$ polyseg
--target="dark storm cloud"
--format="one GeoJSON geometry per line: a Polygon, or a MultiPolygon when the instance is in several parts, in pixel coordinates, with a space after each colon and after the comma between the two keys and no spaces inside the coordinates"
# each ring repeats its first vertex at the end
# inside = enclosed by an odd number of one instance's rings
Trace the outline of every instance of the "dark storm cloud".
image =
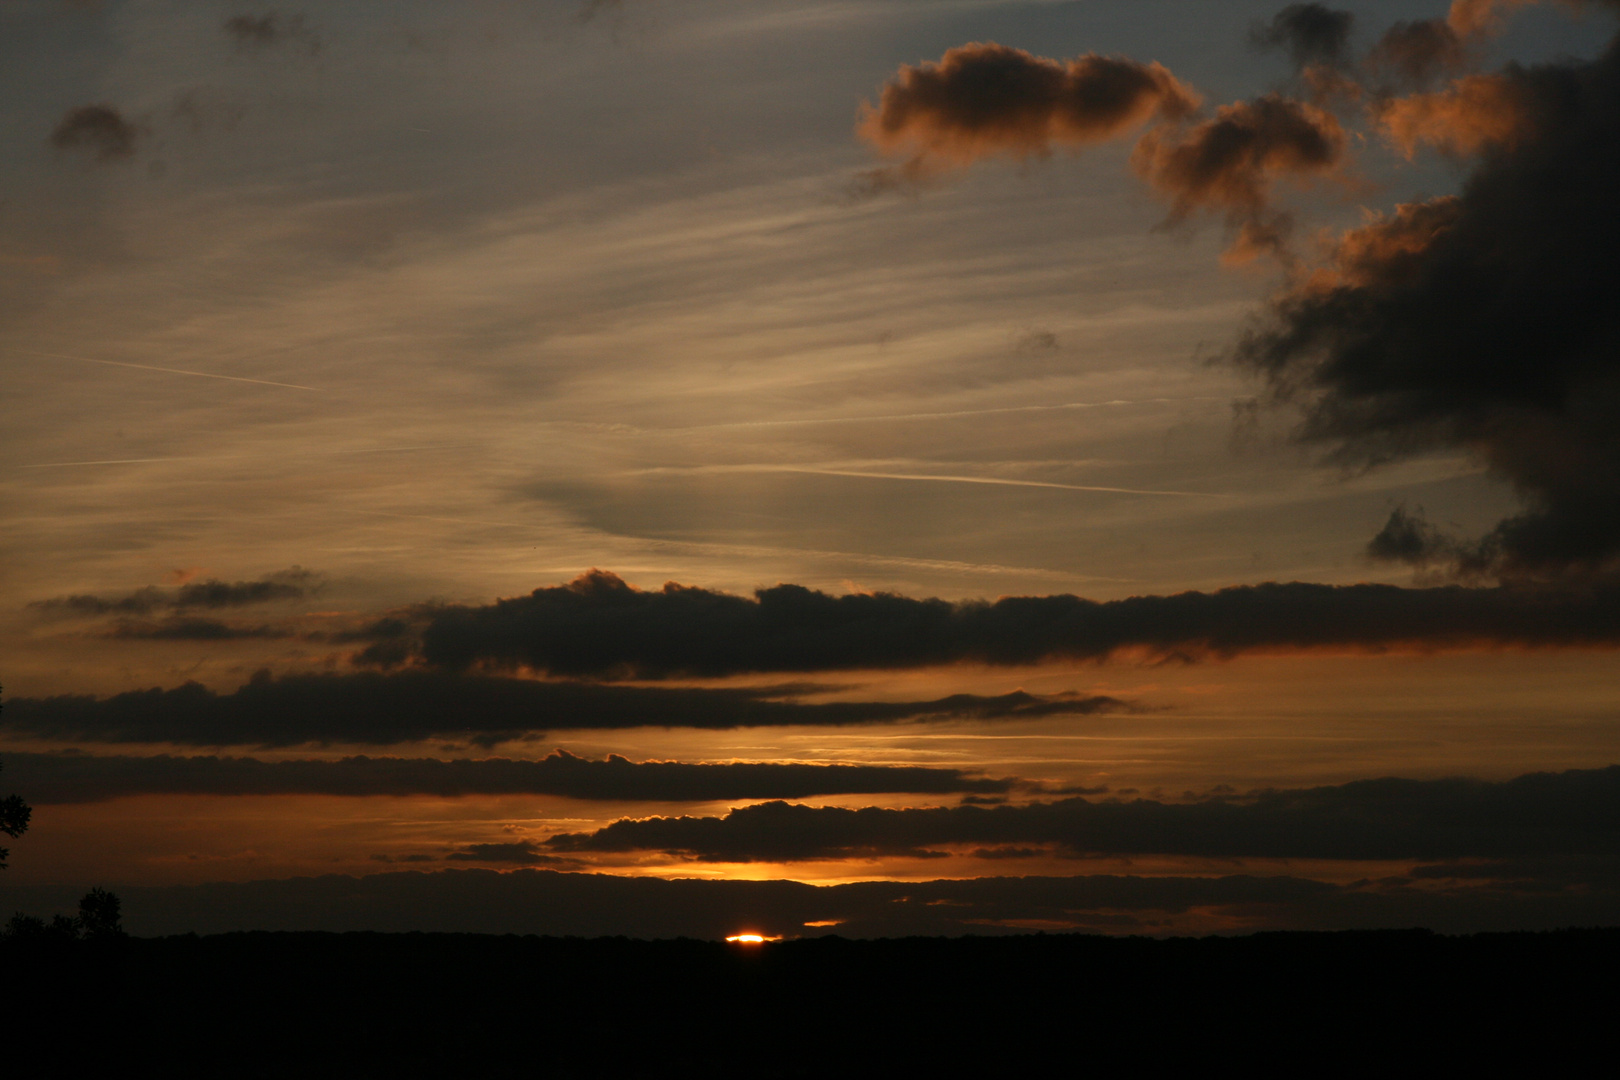
{"type": "Polygon", "coordinates": [[[1354,14],[1332,9],[1316,3],[1293,3],[1283,8],[1268,22],[1258,22],[1251,28],[1250,39],[1258,47],[1269,49],[1286,49],[1296,68],[1301,70],[1313,64],[1340,65],[1348,61],[1349,37],[1354,25],[1354,14]]]}
{"type": "Polygon", "coordinates": [[[413,671],[396,674],[292,675],[276,678],[263,671],[234,692],[221,694],[192,682],[177,688],[134,691],[103,699],[86,696],[10,699],[0,720],[0,730],[67,741],[160,742],[202,746],[252,745],[273,746],[334,742],[384,745],[438,737],[467,738],[482,744],[555,730],[603,730],[653,726],[720,730],[744,727],[865,724],[926,718],[1020,719],[1126,710],[1130,705],[1112,698],[1069,695],[1034,696],[1020,691],[993,697],[958,695],[930,701],[809,703],[792,699],[820,688],[798,686],[734,688],[663,688],[551,682],[413,671]]]}
{"type": "Polygon", "coordinates": [[[226,582],[212,579],[199,582],[189,582],[173,589],[149,586],[121,596],[73,595],[32,602],[28,607],[48,614],[66,616],[145,615],[158,610],[220,609],[302,598],[319,590],[318,574],[298,567],[267,575],[256,581],[226,582]]]}
{"type": "Polygon", "coordinates": [[[105,103],[79,106],[69,109],[50,134],[49,143],[60,151],[86,151],[98,162],[109,162],[132,157],[142,133],[140,127],[126,118],[116,107],[105,103]]]}
{"type": "Polygon", "coordinates": [[[1458,195],[1411,207],[1346,234],[1329,266],[1282,292],[1233,351],[1233,360],[1263,377],[1273,398],[1302,406],[1301,440],[1329,447],[1332,460],[1359,468],[1452,447],[1471,451],[1518,492],[1525,509],[1468,546],[1455,565],[1463,571],[1539,576],[1610,570],[1620,556],[1620,304],[1620,214],[1613,213],[1614,192],[1620,189],[1620,49],[1612,44],[1598,60],[1526,68],[1511,66],[1492,78],[1491,93],[1516,102],[1512,125],[1494,133],[1476,123],[1492,111],[1471,107],[1466,93],[1426,108],[1426,141],[1453,139],[1484,154],[1458,195]]]}
{"type": "MultiPolygon", "coordinates": [[[[1251,929],[1427,926],[1450,932],[1612,925],[1620,920],[1620,891],[1608,886],[1569,888],[1535,882],[1515,887],[1493,883],[1428,881],[1423,888],[1371,881],[1345,886],[1293,876],[1149,877],[1098,875],[1067,877],[1007,877],[913,882],[873,881],[823,887],[790,881],[665,879],[520,869],[504,873],[482,868],[179,886],[119,888],[126,928],[138,936],[247,930],[416,931],[718,939],[745,926],[769,935],[837,935],[856,938],[940,935],[1028,933],[1030,927],[1162,931],[1156,920],[1193,910],[1251,929]]],[[[26,911],[72,910],[85,885],[6,887],[8,905],[26,911]]]]}
{"type": "Polygon", "coordinates": [[[1111,138],[1155,117],[1181,117],[1196,108],[1197,95],[1158,64],[1089,54],[1063,63],[992,43],[975,43],[948,50],[938,62],[904,67],[882,90],[877,107],[866,109],[859,133],[883,152],[909,155],[914,171],[959,166],[998,154],[1022,157],[1045,154],[1060,146],[1077,147],[1111,138]]]}
{"type": "Polygon", "coordinates": [[[1348,648],[1515,646],[1611,646],[1620,643],[1620,585],[1603,583],[1559,588],[1405,588],[1383,585],[1269,584],[1098,602],[1066,594],[956,603],[888,594],[833,595],[784,584],[744,597],[671,583],[656,591],[635,590],[614,575],[595,571],[571,583],[478,607],[440,609],[423,634],[420,653],[427,662],[453,669],[483,664],[573,675],[642,677],[903,668],[959,663],[1022,665],[1052,660],[1098,660],[1123,652],[1190,657],[1300,648],[1348,648]]]}
{"type": "Polygon", "coordinates": [[[1149,132],[1139,141],[1132,162],[1149,184],[1171,201],[1171,223],[1184,221],[1200,209],[1221,213],[1236,236],[1229,256],[1240,261],[1263,253],[1282,254],[1292,227],[1288,215],[1270,208],[1272,189],[1280,178],[1328,174],[1340,166],[1344,158],[1345,135],[1335,117],[1320,108],[1284,96],[1269,95],[1220,107],[1211,118],[1190,125],[1164,125],[1149,132]]]}
{"type": "Polygon", "coordinates": [[[1047,845],[1071,854],[1160,855],[1371,860],[1517,857],[1569,854],[1620,856],[1620,765],[1606,769],[1527,775],[1508,781],[1379,779],[1328,787],[1264,792],[1245,798],[1222,796],[1186,803],[1074,799],[1017,806],[964,806],[909,809],[818,807],[772,802],[732,810],[725,817],[622,819],[592,833],[561,834],[547,841],[548,849],[562,853],[660,851],[713,862],[787,861],[914,856],[947,845],[1047,845]]]}
{"type": "Polygon", "coordinates": [[[263,761],[251,758],[153,756],[149,757],[8,753],[12,779],[27,801],[36,804],[80,803],[147,794],[222,795],[440,796],[549,795],[590,800],[641,801],[700,801],[797,798],[845,794],[1007,792],[1015,781],[976,776],[958,769],[905,766],[825,765],[787,763],[732,763],[712,764],[654,761],[635,763],[617,755],[595,761],[557,750],[542,760],[457,760],[351,757],[336,760],[263,761]]]}
{"type": "Polygon", "coordinates": [[[302,14],[284,15],[273,11],[260,14],[240,14],[226,19],[222,25],[223,31],[239,51],[259,51],[277,47],[294,47],[313,56],[321,51],[321,38],[306,22],[302,14]]]}

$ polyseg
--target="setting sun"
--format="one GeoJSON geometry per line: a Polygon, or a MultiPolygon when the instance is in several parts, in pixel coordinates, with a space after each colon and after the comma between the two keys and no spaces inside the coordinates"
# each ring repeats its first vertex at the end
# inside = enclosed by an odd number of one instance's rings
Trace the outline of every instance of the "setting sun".
{"type": "Polygon", "coordinates": [[[743,933],[726,937],[725,941],[729,943],[751,944],[761,944],[768,941],[781,941],[780,935],[774,936],[767,936],[755,933],[743,933]]]}

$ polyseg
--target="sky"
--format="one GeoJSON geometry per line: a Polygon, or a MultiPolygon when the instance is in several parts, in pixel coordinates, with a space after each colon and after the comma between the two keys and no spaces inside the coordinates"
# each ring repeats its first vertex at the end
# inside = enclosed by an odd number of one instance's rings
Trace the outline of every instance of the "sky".
{"type": "Polygon", "coordinates": [[[1518,0],[1321,4],[978,0],[522,0],[259,7],[209,0],[0,0],[0,684],[0,786],[35,808],[0,877],[0,909],[64,903],[92,884],[120,890],[131,929],[362,928],[666,934],[1089,931],[1168,934],[1420,924],[1453,930],[1536,928],[1620,919],[1620,325],[1611,300],[1620,281],[1620,56],[1614,3],[1518,0]]]}

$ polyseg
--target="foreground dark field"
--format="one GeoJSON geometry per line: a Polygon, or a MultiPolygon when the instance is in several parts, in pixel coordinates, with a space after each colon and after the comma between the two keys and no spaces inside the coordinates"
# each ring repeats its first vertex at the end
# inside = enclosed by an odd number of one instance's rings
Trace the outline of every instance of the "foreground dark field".
{"type": "Polygon", "coordinates": [[[264,933],[10,944],[3,951],[5,1075],[23,1077],[139,1074],[243,1076],[813,1076],[857,1074],[948,1075],[1059,1064],[1064,1071],[1229,1066],[1262,1073],[1350,1074],[1401,1067],[1453,1069],[1465,1061],[1555,1069],[1598,1047],[1613,1020],[1620,930],[1445,937],[1422,931],[1262,934],[1249,937],[1162,940],[1065,935],[988,938],[810,939],[747,947],[692,940],[575,939],[477,935],[264,933]]]}

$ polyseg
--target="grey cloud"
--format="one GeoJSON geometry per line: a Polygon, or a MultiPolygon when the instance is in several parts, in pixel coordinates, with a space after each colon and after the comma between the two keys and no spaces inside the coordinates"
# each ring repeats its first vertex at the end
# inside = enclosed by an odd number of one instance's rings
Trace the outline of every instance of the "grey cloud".
{"type": "Polygon", "coordinates": [[[1341,65],[1349,59],[1349,37],[1354,25],[1354,15],[1350,12],[1332,9],[1316,3],[1292,3],[1283,8],[1268,22],[1257,22],[1251,29],[1250,39],[1258,47],[1270,49],[1286,49],[1295,67],[1301,70],[1313,64],[1341,65]]]}
{"type": "Polygon", "coordinates": [[[100,103],[74,107],[68,110],[52,131],[49,138],[49,143],[60,151],[85,151],[97,162],[110,162],[133,157],[142,132],[139,126],[125,117],[121,111],[111,104],[100,103]]]}
{"type": "Polygon", "coordinates": [[[313,56],[321,51],[322,44],[319,34],[308,25],[303,14],[285,15],[272,11],[261,14],[240,14],[227,18],[222,25],[223,31],[231,40],[238,51],[253,52],[279,47],[295,48],[313,56]]]}

